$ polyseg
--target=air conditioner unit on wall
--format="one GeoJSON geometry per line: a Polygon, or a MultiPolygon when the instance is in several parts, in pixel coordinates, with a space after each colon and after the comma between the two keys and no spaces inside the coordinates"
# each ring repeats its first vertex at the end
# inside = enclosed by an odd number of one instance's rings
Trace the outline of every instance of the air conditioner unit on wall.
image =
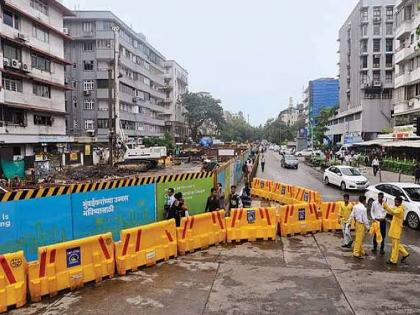
{"type": "Polygon", "coordinates": [[[12,59],[11,66],[12,67],[16,69],[20,69],[21,67],[21,63],[20,61],[16,59],[12,59]]]}
{"type": "Polygon", "coordinates": [[[30,72],[31,70],[29,65],[27,64],[22,64],[22,70],[26,72],[30,72]]]}
{"type": "Polygon", "coordinates": [[[84,90],[83,94],[86,96],[89,96],[91,93],[91,91],[89,90],[84,90]]]}
{"type": "Polygon", "coordinates": [[[11,65],[11,62],[9,58],[3,58],[3,66],[8,67],[12,66],[11,65]]]}
{"type": "Polygon", "coordinates": [[[69,29],[67,28],[63,28],[63,33],[66,35],[70,35],[69,29]]]}
{"type": "Polygon", "coordinates": [[[409,100],[407,104],[408,107],[414,107],[414,105],[415,101],[413,100],[409,100]]]}

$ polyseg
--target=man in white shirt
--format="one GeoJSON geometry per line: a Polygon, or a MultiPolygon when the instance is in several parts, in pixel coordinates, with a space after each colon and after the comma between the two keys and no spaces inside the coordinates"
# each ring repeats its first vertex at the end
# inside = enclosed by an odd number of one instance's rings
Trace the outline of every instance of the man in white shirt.
{"type": "Polygon", "coordinates": [[[354,219],[355,221],[355,229],[356,233],[355,240],[353,248],[353,257],[357,258],[361,258],[366,254],[363,248],[363,244],[365,235],[365,231],[369,229],[369,221],[367,215],[367,210],[365,205],[366,203],[366,197],[362,195],[363,196],[359,196],[359,203],[354,206],[349,218],[347,224],[351,224],[354,219]]]}
{"type": "MultiPolygon", "coordinates": [[[[378,200],[373,202],[372,205],[371,210],[371,214],[372,220],[375,220],[379,222],[380,226],[380,230],[383,240],[380,247],[380,254],[382,255],[385,253],[384,250],[386,231],[386,211],[383,206],[385,202],[384,201],[384,195],[381,191],[378,195],[378,200]]],[[[377,246],[376,235],[374,235],[373,240],[373,247],[372,252],[375,253],[377,252],[377,246]]]]}
{"type": "Polygon", "coordinates": [[[372,167],[374,176],[376,177],[377,173],[378,172],[380,167],[380,163],[378,157],[375,156],[375,157],[372,162],[372,167]]]}

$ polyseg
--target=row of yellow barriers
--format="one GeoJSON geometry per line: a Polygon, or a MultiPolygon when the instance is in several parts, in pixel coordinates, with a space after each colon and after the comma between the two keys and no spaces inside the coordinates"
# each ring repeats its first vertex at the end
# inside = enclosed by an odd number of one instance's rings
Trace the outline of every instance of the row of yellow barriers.
{"type": "Polygon", "coordinates": [[[124,275],[128,271],[136,270],[140,267],[153,265],[160,261],[170,259],[198,249],[202,249],[215,244],[236,241],[247,240],[252,241],[257,239],[274,240],[276,236],[277,213],[275,208],[233,209],[230,217],[226,218],[224,210],[182,218],[180,227],[176,228],[174,219],[127,229],[120,231],[120,241],[114,243],[111,233],[107,233],[38,248],[38,260],[30,262],[26,262],[23,251],[7,254],[0,256],[0,312],[7,311],[9,306],[21,307],[25,304],[28,290],[32,301],[36,302],[41,300],[43,296],[56,296],[61,290],[78,288],[89,282],[98,282],[106,278],[112,278],[115,274],[124,275]]]}

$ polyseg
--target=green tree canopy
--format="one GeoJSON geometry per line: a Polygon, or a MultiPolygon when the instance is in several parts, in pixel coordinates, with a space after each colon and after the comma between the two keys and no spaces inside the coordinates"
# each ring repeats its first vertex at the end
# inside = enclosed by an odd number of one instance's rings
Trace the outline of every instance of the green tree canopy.
{"type": "Polygon", "coordinates": [[[327,124],[329,119],[333,117],[337,109],[336,107],[332,108],[326,108],[322,109],[320,113],[315,119],[315,125],[313,129],[313,134],[314,144],[322,147],[325,134],[328,130],[327,124]]]}

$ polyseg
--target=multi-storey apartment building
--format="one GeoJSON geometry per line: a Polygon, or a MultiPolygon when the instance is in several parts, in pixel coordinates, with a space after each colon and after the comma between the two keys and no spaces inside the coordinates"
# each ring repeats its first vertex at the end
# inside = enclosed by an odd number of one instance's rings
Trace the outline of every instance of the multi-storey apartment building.
{"type": "Polygon", "coordinates": [[[73,13],[56,0],[2,0],[1,4],[0,25],[1,50],[0,75],[2,84],[0,91],[0,158],[9,160],[17,156],[31,156],[46,149],[57,150],[57,143],[65,143],[70,140],[66,137],[65,116],[65,91],[64,70],[66,65],[70,63],[64,59],[64,42],[72,40],[63,30],[63,16],[69,16],[73,13]]]}
{"type": "Polygon", "coordinates": [[[100,142],[108,142],[108,108],[109,100],[108,77],[108,70],[114,59],[114,34],[113,27],[118,27],[119,56],[119,96],[117,109],[121,127],[125,135],[132,138],[138,138],[148,136],[162,136],[166,129],[164,119],[170,117],[172,100],[167,93],[167,87],[165,83],[165,58],[146,40],[145,36],[133,30],[111,12],[105,11],[75,11],[73,17],[65,18],[65,27],[74,40],[64,47],[66,57],[74,62],[66,73],[66,78],[73,86],[74,90],[67,93],[67,101],[69,114],[67,128],[70,135],[74,135],[77,139],[90,137],[100,142]]]}
{"type": "Polygon", "coordinates": [[[394,103],[395,125],[399,126],[412,125],[420,114],[420,20],[420,9],[419,2],[414,0],[401,0],[397,2],[395,18],[396,22],[395,32],[396,44],[395,63],[396,67],[395,80],[394,103]]]}
{"type": "Polygon", "coordinates": [[[391,110],[394,81],[393,63],[394,59],[394,10],[395,0],[360,0],[348,18],[339,31],[339,85],[340,89],[338,114],[330,120],[328,134],[335,143],[349,143],[374,139],[383,130],[391,126],[391,110]]]}
{"type": "Polygon", "coordinates": [[[169,108],[169,113],[164,115],[168,130],[171,135],[177,142],[184,141],[188,134],[188,128],[185,122],[185,116],[184,118],[185,109],[179,101],[181,96],[188,91],[188,72],[175,61],[173,60],[169,60],[165,62],[165,85],[166,97],[170,99],[169,108]]]}

